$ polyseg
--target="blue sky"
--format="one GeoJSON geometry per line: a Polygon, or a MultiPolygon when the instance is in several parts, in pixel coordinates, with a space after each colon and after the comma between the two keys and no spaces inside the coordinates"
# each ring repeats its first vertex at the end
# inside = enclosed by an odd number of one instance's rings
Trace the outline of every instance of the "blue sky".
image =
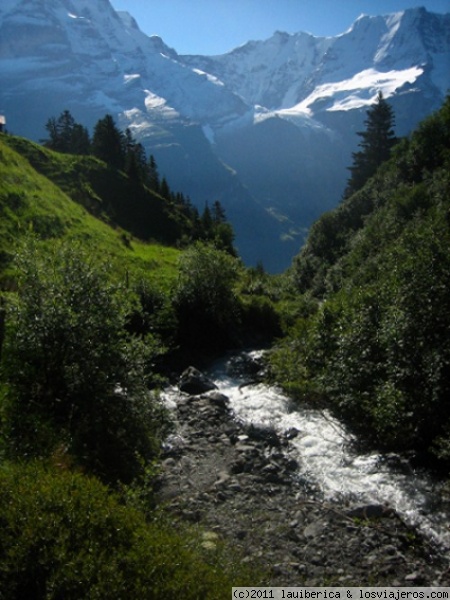
{"type": "Polygon", "coordinates": [[[251,0],[109,0],[116,10],[126,10],[134,16],[142,30],[149,35],[156,34],[161,36],[165,42],[181,54],[218,54],[226,52],[250,40],[265,40],[278,30],[291,33],[306,31],[319,36],[335,35],[346,31],[358,16],[363,13],[371,15],[386,14],[403,10],[412,7],[424,6],[429,11],[441,13],[450,12],[450,0],[251,0]]]}

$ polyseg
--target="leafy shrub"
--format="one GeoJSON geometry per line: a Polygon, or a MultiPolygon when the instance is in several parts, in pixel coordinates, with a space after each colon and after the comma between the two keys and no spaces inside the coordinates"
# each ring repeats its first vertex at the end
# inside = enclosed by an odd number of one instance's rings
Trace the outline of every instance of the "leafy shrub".
{"type": "Polygon", "coordinates": [[[281,334],[280,319],[273,303],[266,296],[254,295],[244,299],[242,303],[241,315],[243,330],[244,334],[250,343],[260,343],[272,339],[281,334]]]}
{"type": "Polygon", "coordinates": [[[197,350],[210,348],[221,349],[235,340],[240,318],[240,307],[234,287],[237,281],[239,270],[239,264],[237,260],[226,252],[202,243],[197,243],[181,254],[179,278],[175,296],[175,301],[179,322],[179,334],[182,345],[195,348],[197,350]]]}
{"type": "Polygon", "coordinates": [[[307,339],[307,329],[305,324],[302,332],[297,325],[295,338],[292,332],[290,337],[278,343],[277,347],[272,350],[270,354],[270,373],[277,382],[281,384],[284,390],[293,398],[301,401],[306,400],[311,403],[316,394],[312,376],[305,359],[305,343],[307,339]]]}
{"type": "Polygon", "coordinates": [[[25,466],[3,464],[0,468],[0,598],[6,600],[85,600],[172,599],[225,598],[230,594],[232,585],[245,585],[240,575],[224,572],[220,552],[202,553],[200,543],[193,535],[178,534],[168,528],[160,518],[147,523],[139,511],[123,505],[97,479],[64,470],[56,471],[36,463],[31,463],[25,466]]]}
{"type": "Polygon", "coordinates": [[[135,286],[135,290],[138,300],[138,305],[129,317],[128,330],[141,336],[150,334],[162,340],[163,344],[172,345],[175,339],[178,325],[175,310],[168,293],[164,292],[155,283],[150,283],[144,279],[140,279],[135,286]]]}
{"type": "Polygon", "coordinates": [[[130,301],[124,290],[108,280],[106,268],[95,265],[85,252],[63,245],[46,254],[32,241],[18,257],[19,286],[17,301],[9,307],[3,353],[2,373],[9,390],[3,413],[11,454],[19,457],[51,454],[57,447],[63,448],[81,464],[108,481],[133,479],[141,470],[141,459],[150,460],[158,452],[160,437],[165,418],[159,402],[148,394],[145,369],[154,344],[126,336],[125,326],[130,309],[130,301]]]}

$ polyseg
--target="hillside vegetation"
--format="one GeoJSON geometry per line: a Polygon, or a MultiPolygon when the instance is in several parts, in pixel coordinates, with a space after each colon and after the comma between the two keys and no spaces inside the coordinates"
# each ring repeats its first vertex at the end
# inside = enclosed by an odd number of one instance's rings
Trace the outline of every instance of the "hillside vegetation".
{"type": "Polygon", "coordinates": [[[175,267],[179,251],[163,243],[169,236],[159,222],[168,223],[170,232],[174,229],[175,218],[164,205],[163,199],[146,190],[141,190],[142,199],[136,202],[131,185],[124,174],[108,169],[104,163],[92,157],[65,155],[53,152],[22,138],[2,135],[0,139],[0,241],[1,277],[6,277],[5,270],[10,264],[18,245],[28,233],[34,232],[40,240],[50,242],[63,239],[71,243],[81,243],[87,249],[91,248],[94,255],[107,256],[123,267],[145,270],[150,273],[157,268],[159,278],[175,276],[175,267]],[[149,207],[142,220],[147,228],[144,239],[158,241],[159,244],[145,244],[136,237],[131,244],[132,233],[138,234],[139,225],[130,231],[126,229],[125,217],[120,216],[116,219],[117,211],[115,205],[115,197],[120,198],[123,204],[129,203],[131,216],[133,207],[145,201],[149,207]],[[149,215],[157,215],[159,219],[154,219],[149,215]]]}
{"type": "Polygon", "coordinates": [[[291,273],[295,294],[301,294],[296,302],[297,316],[285,339],[272,358],[276,376],[296,396],[328,403],[371,443],[390,450],[413,450],[423,456],[436,456],[447,462],[450,457],[450,97],[441,110],[426,119],[410,137],[401,141],[393,150],[391,157],[361,189],[343,201],[337,209],[324,215],[315,223],[305,246],[294,262],[291,273]]]}
{"type": "Polygon", "coordinates": [[[272,335],[278,324],[272,304],[251,286],[266,279],[265,273],[248,273],[230,249],[224,251],[220,242],[230,239],[230,230],[218,205],[201,216],[166,189],[156,192],[95,157],[60,154],[23,139],[1,134],[0,141],[0,514],[3,525],[0,532],[0,598],[9,598],[158,598],[187,597],[224,598],[236,583],[254,581],[219,543],[204,551],[201,531],[194,531],[172,521],[155,509],[152,491],[163,440],[172,427],[170,416],[158,397],[169,357],[222,350],[232,343],[240,343],[256,330],[272,335]],[[207,327],[210,336],[196,335],[207,327]],[[221,293],[210,295],[212,287],[221,293]]]}
{"type": "MultiPolygon", "coordinates": [[[[271,373],[295,398],[329,406],[347,421],[366,443],[389,450],[413,452],[449,467],[450,453],[450,96],[440,111],[425,120],[414,133],[391,149],[392,135],[387,136],[391,159],[364,172],[363,182],[356,181],[357,164],[352,172],[352,185],[359,188],[313,225],[307,242],[288,273],[280,277],[267,276],[262,268],[245,269],[232,247],[232,233],[218,202],[201,214],[180,194],[172,194],[166,182],[153,187],[132,168],[118,168],[92,155],[60,153],[16,137],[0,134],[0,515],[6,526],[0,529],[0,599],[7,588],[9,598],[161,598],[224,598],[232,586],[264,580],[260,575],[244,572],[238,558],[217,543],[205,552],[201,534],[171,520],[155,506],[153,490],[163,442],[173,423],[158,394],[166,372],[197,359],[237,347],[280,339],[271,353],[271,373]]],[[[364,164],[364,151],[355,157],[364,164]]]]}

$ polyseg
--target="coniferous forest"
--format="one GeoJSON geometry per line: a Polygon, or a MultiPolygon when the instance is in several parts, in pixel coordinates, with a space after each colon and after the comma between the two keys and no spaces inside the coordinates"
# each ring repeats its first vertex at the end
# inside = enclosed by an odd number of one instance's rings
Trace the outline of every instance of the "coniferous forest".
{"type": "Polygon", "coordinates": [[[92,135],[66,111],[46,123],[48,138],[40,145],[4,133],[0,134],[0,541],[1,556],[0,598],[221,598],[228,597],[231,585],[253,585],[265,577],[249,570],[226,548],[214,556],[203,549],[197,530],[171,520],[155,502],[154,487],[159,467],[161,444],[174,426],[159,394],[174,370],[180,370],[196,357],[215,356],[231,348],[269,345],[268,376],[297,400],[329,408],[350,426],[369,447],[409,453],[448,479],[450,466],[450,98],[406,139],[394,138],[395,115],[382,95],[369,109],[342,202],[315,223],[289,271],[273,277],[263,267],[245,268],[235,250],[232,229],[220,204],[214,198],[200,212],[182,192],[175,192],[129,131],[121,132],[108,114],[97,123],[92,135]]]}

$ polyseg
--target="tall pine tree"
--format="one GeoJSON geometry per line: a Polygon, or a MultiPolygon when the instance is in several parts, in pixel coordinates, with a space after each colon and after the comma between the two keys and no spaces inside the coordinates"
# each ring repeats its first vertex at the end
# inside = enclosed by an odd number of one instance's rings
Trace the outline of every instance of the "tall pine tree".
{"type": "Polygon", "coordinates": [[[382,92],[379,92],[375,104],[368,109],[367,113],[367,117],[364,123],[366,127],[365,131],[357,132],[362,141],[357,145],[362,149],[353,153],[353,165],[349,168],[351,175],[348,181],[344,196],[346,198],[350,196],[362,187],[370,177],[374,175],[379,166],[389,158],[391,149],[397,141],[394,131],[395,119],[392,108],[384,98],[382,92]]]}
{"type": "Polygon", "coordinates": [[[125,147],[124,169],[126,173],[133,182],[143,184],[148,184],[147,163],[147,158],[143,145],[135,140],[129,128],[127,128],[124,135],[125,147]]]}
{"type": "Polygon", "coordinates": [[[93,155],[104,161],[111,166],[118,169],[124,169],[126,150],[126,141],[125,137],[115,124],[113,117],[108,114],[102,119],[98,121],[95,127],[92,144],[93,155]]]}
{"type": "Polygon", "coordinates": [[[156,192],[159,192],[160,188],[160,181],[158,169],[154,156],[151,154],[148,163],[148,174],[147,176],[148,180],[148,184],[151,189],[156,192]]]}

